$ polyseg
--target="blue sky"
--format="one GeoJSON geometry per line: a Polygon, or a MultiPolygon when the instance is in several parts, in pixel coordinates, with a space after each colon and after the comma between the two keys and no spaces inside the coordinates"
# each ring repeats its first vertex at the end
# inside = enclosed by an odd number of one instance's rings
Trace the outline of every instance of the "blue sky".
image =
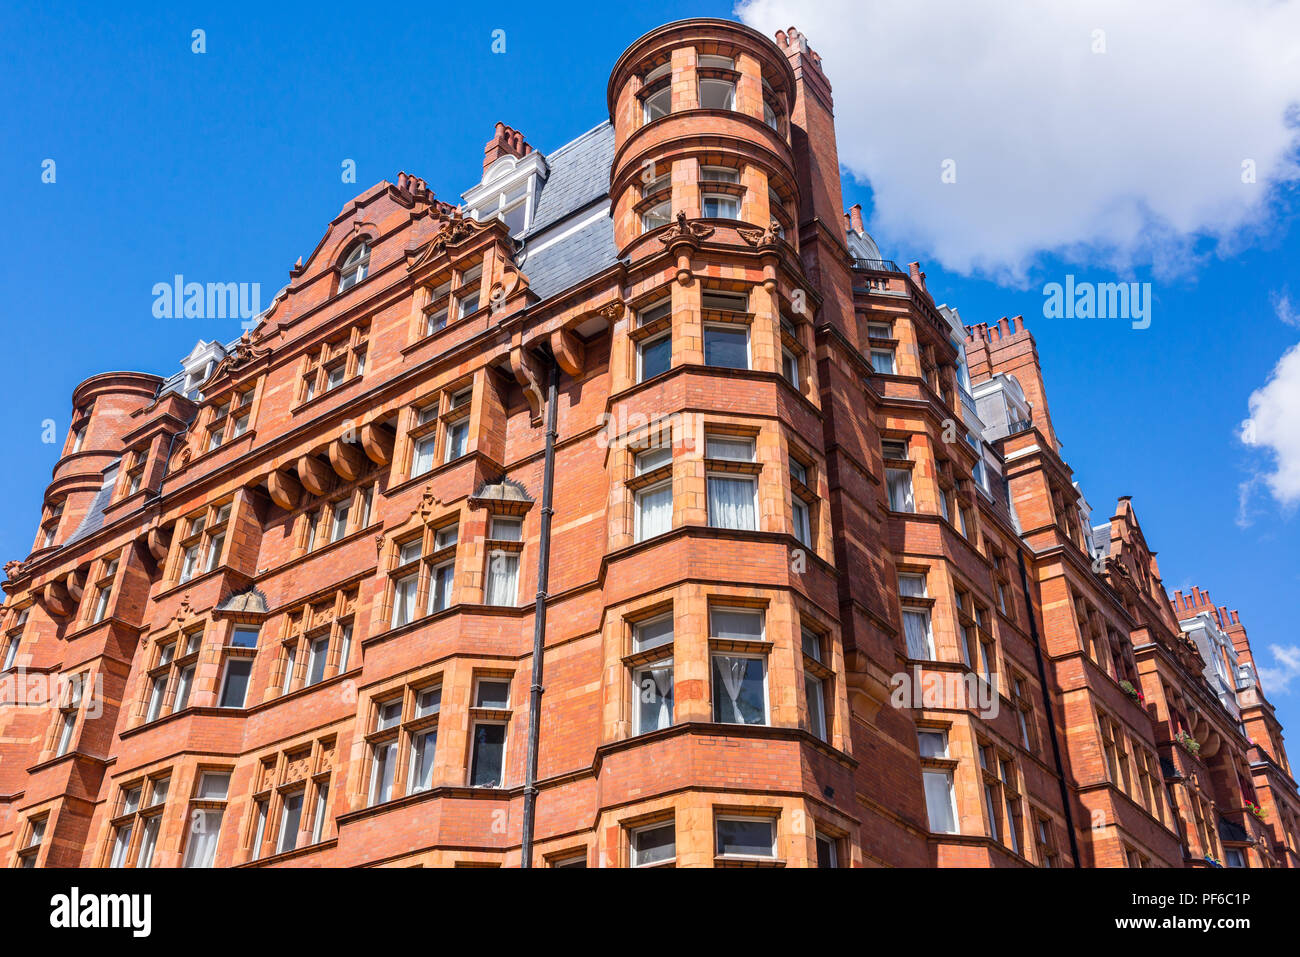
{"type": "MultiPolygon", "coordinates": [[[[178,273],[199,281],[259,282],[265,305],[348,199],[402,169],[424,177],[441,198],[452,201],[479,177],[483,146],[498,119],[522,130],[534,146],[547,152],[606,119],[605,86],[611,66],[630,41],[661,22],[696,15],[731,16],[730,4],[621,4],[563,14],[554,5],[506,4],[357,11],[356,6],[156,5],[136,11],[10,1],[0,13],[0,45],[10,93],[0,119],[0,181],[10,226],[0,239],[0,301],[9,347],[0,353],[7,400],[0,435],[10,460],[0,479],[8,507],[0,515],[0,561],[25,557],[34,539],[41,497],[60,447],[40,442],[43,419],[67,430],[70,391],[82,378],[112,368],[171,374],[198,339],[238,335],[238,322],[153,318],[151,286],[178,273]],[[191,53],[191,30],[206,30],[206,53],[191,53]],[[355,160],[357,184],[341,182],[341,163],[355,160]],[[56,162],[56,183],[41,183],[42,160],[56,162]],[[490,51],[495,29],[505,30],[506,53],[490,51]]],[[[961,141],[976,203],[994,198],[1008,213],[972,223],[968,208],[908,218],[909,200],[920,210],[929,198],[888,166],[924,140],[930,103],[879,87],[916,118],[916,133],[873,118],[850,94],[891,74],[861,79],[877,58],[831,55],[846,39],[805,26],[836,87],[842,154],[859,176],[845,175],[845,203],[862,202],[884,255],[901,263],[921,259],[936,299],[957,306],[967,324],[1023,313],[1037,340],[1062,449],[1099,517],[1109,517],[1118,496],[1129,494],[1170,589],[1198,584],[1241,613],[1262,663],[1277,667],[1267,647],[1298,645],[1287,609],[1300,584],[1299,519],[1259,483],[1241,510],[1241,484],[1270,467],[1268,449],[1244,447],[1236,436],[1252,392],[1263,386],[1300,331],[1278,318],[1280,296],[1300,301],[1300,240],[1292,185],[1272,189],[1225,233],[1215,221],[1182,223],[1153,188],[1135,205],[1165,214],[1179,242],[1161,244],[1161,255],[1133,255],[1151,232],[1143,227],[1105,243],[1106,210],[1062,210],[1056,222],[1082,222],[1080,238],[1107,247],[1092,259],[1039,232],[1056,194],[1077,193],[1069,176],[1032,198],[1042,215],[1016,220],[1015,197],[1030,179],[981,171],[978,141],[961,141]],[[1126,278],[1154,283],[1151,328],[1135,331],[1124,321],[1044,319],[1042,285],[1068,273],[1090,282],[1126,278]],[[987,232],[992,253],[981,269],[979,238],[987,232]]],[[[1268,689],[1286,724],[1300,728],[1300,680],[1286,693],[1268,689]]],[[[1118,142],[1120,168],[1140,170],[1148,159],[1137,136],[1131,156],[1118,142]]],[[[1016,82],[1031,90],[1044,64],[1026,61],[1016,82]]],[[[898,58],[933,56],[900,35],[898,58]]],[[[1043,130],[1001,117],[1032,144],[1043,130]]],[[[786,14],[779,5],[749,13],[760,22],[786,14]]],[[[1117,13],[1111,39],[1117,56],[1126,45],[1117,13]]]]}

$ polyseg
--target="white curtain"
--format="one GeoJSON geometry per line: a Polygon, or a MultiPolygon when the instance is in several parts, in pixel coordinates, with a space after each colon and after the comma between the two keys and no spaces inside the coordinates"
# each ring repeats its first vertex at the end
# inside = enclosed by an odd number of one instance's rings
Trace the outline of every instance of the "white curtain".
{"type": "Polygon", "coordinates": [[[903,621],[909,657],[921,660],[933,660],[933,654],[931,647],[929,611],[923,611],[903,609],[903,621]]]}
{"type": "Polygon", "coordinates": [[[638,729],[640,733],[670,726],[673,719],[673,667],[671,661],[638,671],[639,722],[638,729]]]}
{"type": "Polygon", "coordinates": [[[490,605],[507,605],[512,606],[517,603],[517,584],[519,556],[515,553],[497,551],[490,554],[488,561],[489,571],[486,603],[490,605]]]}
{"type": "Polygon", "coordinates": [[[738,437],[708,436],[706,442],[706,457],[714,459],[747,462],[752,462],[754,457],[754,439],[738,437]]]}
{"type": "Polygon", "coordinates": [[[718,658],[718,669],[723,682],[726,693],[731,704],[733,715],[743,721],[740,710],[739,699],[743,686],[743,681],[747,665],[747,659],[739,658],[718,658]]]}
{"type": "Polygon", "coordinates": [[[672,516],[673,496],[671,482],[640,492],[637,499],[638,505],[638,514],[637,541],[645,540],[665,533],[672,528],[672,516]]]}
{"type": "Polygon", "coordinates": [[[935,833],[957,833],[953,812],[952,784],[950,771],[927,770],[922,773],[930,830],[935,833]]]}
{"type": "Polygon", "coordinates": [[[887,480],[890,508],[895,511],[911,512],[915,510],[911,477],[911,473],[903,470],[887,470],[887,480]]]}
{"type": "Polygon", "coordinates": [[[417,580],[415,574],[399,580],[396,584],[394,591],[394,602],[392,623],[394,627],[408,623],[413,619],[417,580]]]}
{"type": "Polygon", "coordinates": [[[189,845],[184,866],[192,868],[204,868],[212,866],[215,854],[222,818],[222,812],[218,810],[203,810],[191,818],[191,831],[189,845]]]}
{"type": "Polygon", "coordinates": [[[754,480],[747,478],[727,478],[711,475],[708,479],[708,508],[711,526],[722,528],[755,530],[757,526],[755,510],[755,491],[754,480]]]}

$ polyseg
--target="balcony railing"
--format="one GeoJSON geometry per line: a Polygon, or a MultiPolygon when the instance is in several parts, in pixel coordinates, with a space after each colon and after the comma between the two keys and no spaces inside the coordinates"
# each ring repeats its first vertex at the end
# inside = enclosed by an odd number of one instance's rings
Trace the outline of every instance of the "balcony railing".
{"type": "Polygon", "coordinates": [[[909,274],[892,261],[888,260],[854,258],[854,268],[859,270],[883,272],[891,272],[903,275],[909,274]]]}

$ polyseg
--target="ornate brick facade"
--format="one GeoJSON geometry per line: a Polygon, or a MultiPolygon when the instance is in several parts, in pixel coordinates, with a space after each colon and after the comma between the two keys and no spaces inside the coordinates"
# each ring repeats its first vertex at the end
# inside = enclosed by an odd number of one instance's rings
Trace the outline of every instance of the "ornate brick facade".
{"type": "Polygon", "coordinates": [[[1239,620],[1199,597],[1168,600],[1129,499],[1097,524],[1060,455],[1033,338],[1019,319],[968,327],[927,292],[924,272],[883,260],[855,208],[843,213],[829,80],[805,38],[792,28],[771,40],[728,20],[687,20],[649,32],[619,57],[608,82],[609,121],[547,155],[500,122],[485,148],[483,179],[454,207],[406,172],[350,201],[255,326],[230,344],[200,343],[176,377],[106,372],[74,389],[75,428],[48,488],[34,551],[8,567],[0,656],[0,860],[7,866],[519,866],[527,803],[536,794],[531,865],[1040,866],[1294,866],[1300,801],[1239,620]],[[532,654],[537,608],[546,608],[540,681],[532,654]],[[548,415],[555,413],[554,472],[548,483],[548,415]],[[529,728],[533,685],[541,687],[539,725],[529,728]],[[528,760],[535,729],[535,793],[528,760]]]}

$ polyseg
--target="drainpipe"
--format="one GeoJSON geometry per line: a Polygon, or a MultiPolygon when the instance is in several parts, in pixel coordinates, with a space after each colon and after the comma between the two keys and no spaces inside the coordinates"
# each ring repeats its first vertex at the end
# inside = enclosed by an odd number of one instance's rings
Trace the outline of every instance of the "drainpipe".
{"type": "Polygon", "coordinates": [[[1023,550],[1017,546],[1018,565],[1032,642],[1034,648],[1041,691],[1051,739],[1053,757],[1058,779],[1074,868],[1081,868],[1078,843],[1071,807],[1071,798],[1065,776],[1053,709],[1048,694],[1048,681],[1041,643],[1034,613],[1023,550]]]}
{"type": "Polygon", "coordinates": [[[537,589],[534,613],[534,636],[532,660],[532,682],[530,690],[528,746],[525,772],[521,859],[521,868],[531,868],[537,792],[536,782],[540,735],[540,717],[543,688],[543,665],[549,571],[552,505],[555,463],[555,442],[557,435],[557,389],[559,370],[553,356],[548,356],[549,371],[547,401],[544,469],[537,577],[537,589]]]}

